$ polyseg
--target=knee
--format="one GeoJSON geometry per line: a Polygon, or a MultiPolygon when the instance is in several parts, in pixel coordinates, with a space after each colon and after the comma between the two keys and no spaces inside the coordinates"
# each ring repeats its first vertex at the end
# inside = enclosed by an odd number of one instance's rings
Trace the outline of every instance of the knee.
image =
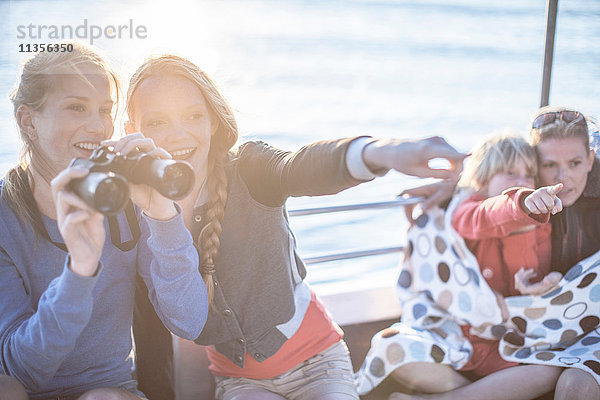
{"type": "Polygon", "coordinates": [[[454,390],[471,382],[468,379],[462,376],[451,367],[446,365],[424,362],[406,364],[394,370],[391,375],[403,388],[409,392],[438,393],[454,390]]]}
{"type": "Polygon", "coordinates": [[[572,368],[568,368],[563,371],[558,380],[555,393],[555,399],[559,400],[578,399],[596,399],[600,398],[600,387],[594,378],[588,373],[582,370],[572,368]]]}
{"type": "Polygon", "coordinates": [[[27,400],[28,398],[26,391],[23,385],[18,381],[10,376],[0,375],[0,400],[27,400]]]}

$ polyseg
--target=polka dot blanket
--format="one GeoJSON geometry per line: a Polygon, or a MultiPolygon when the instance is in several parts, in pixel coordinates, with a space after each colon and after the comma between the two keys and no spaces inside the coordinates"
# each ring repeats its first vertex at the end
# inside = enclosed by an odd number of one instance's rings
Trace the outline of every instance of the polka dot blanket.
{"type": "Polygon", "coordinates": [[[509,315],[508,321],[503,321],[495,296],[480,272],[476,259],[451,225],[451,213],[462,200],[461,196],[455,196],[446,212],[436,208],[420,216],[409,230],[407,247],[397,283],[397,291],[403,313],[399,322],[379,332],[372,338],[371,347],[356,377],[359,394],[367,394],[398,367],[413,362],[428,362],[446,364],[459,371],[469,360],[472,352],[471,344],[463,335],[459,326],[470,323],[472,333],[484,338],[500,340],[499,351],[504,359],[517,362],[579,368],[592,374],[600,384],[600,251],[574,266],[563,278],[552,292],[539,296],[518,296],[506,298],[509,315]]]}

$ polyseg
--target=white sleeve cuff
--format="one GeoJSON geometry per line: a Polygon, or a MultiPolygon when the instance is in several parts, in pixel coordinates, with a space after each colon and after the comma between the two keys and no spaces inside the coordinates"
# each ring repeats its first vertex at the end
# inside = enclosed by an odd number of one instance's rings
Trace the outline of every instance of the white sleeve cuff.
{"type": "Polygon", "coordinates": [[[367,167],[362,156],[364,148],[369,144],[375,141],[376,139],[369,137],[359,137],[351,142],[346,153],[346,165],[349,172],[354,179],[367,181],[373,179],[376,177],[385,175],[388,171],[387,169],[373,171],[367,167]]]}

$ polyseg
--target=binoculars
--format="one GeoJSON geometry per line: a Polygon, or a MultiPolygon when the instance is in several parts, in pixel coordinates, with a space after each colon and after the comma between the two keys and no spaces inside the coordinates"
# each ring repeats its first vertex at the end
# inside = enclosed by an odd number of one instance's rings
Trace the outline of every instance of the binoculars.
{"type": "Polygon", "coordinates": [[[176,200],[183,198],[191,191],[195,180],[195,175],[191,165],[184,161],[158,159],[140,151],[136,150],[125,155],[114,152],[109,146],[99,146],[88,159],[76,158],[71,161],[70,165],[88,170],[89,174],[82,178],[72,180],[69,184],[69,189],[76,194],[90,206],[105,215],[115,215],[122,211],[127,204],[130,194],[128,183],[141,184],[147,184],[169,199],[176,200]]]}

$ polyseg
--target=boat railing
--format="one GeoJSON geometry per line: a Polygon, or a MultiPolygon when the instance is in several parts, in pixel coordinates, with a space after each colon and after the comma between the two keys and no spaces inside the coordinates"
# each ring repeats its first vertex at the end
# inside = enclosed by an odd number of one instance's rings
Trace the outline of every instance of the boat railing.
{"type": "MultiPolygon", "coordinates": [[[[343,288],[339,290],[322,292],[317,284],[315,289],[336,321],[342,326],[394,319],[400,316],[401,310],[396,296],[394,284],[387,280],[378,285],[374,286],[343,288]]],[[[362,210],[388,209],[413,205],[420,202],[422,198],[408,198],[398,197],[393,200],[387,201],[297,209],[288,210],[289,216],[294,218],[313,215],[362,210]]],[[[304,264],[311,265],[343,260],[350,260],[362,257],[374,256],[403,252],[403,245],[389,247],[364,249],[351,251],[303,256],[304,264]]]]}
{"type": "MultiPolygon", "coordinates": [[[[363,210],[386,209],[400,207],[416,204],[423,199],[416,197],[410,198],[398,197],[396,199],[388,201],[329,206],[298,209],[293,209],[288,211],[289,217],[295,217],[351,211],[363,210]]],[[[402,252],[405,246],[392,246],[394,247],[376,248],[359,250],[348,252],[341,252],[303,257],[304,262],[308,265],[371,256],[402,252]]]]}

